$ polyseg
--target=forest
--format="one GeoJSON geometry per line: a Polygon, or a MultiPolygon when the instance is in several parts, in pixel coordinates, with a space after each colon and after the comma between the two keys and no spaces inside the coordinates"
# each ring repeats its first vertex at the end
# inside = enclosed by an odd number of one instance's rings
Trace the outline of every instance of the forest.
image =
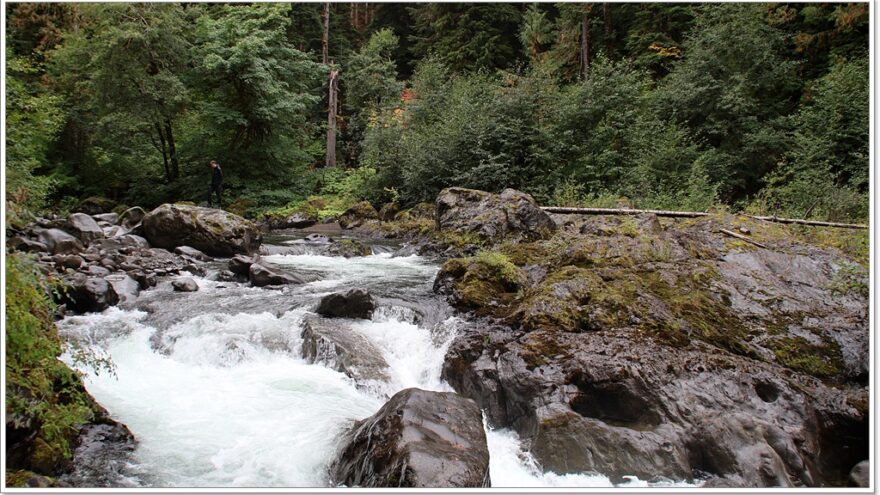
{"type": "Polygon", "coordinates": [[[30,210],[73,211],[84,202],[99,202],[121,210],[132,204],[150,208],[166,202],[206,203],[212,158],[220,162],[225,176],[225,209],[254,219],[289,212],[317,195],[328,217],[361,200],[406,205],[433,200],[441,189],[454,185],[497,192],[509,186],[529,193],[546,206],[624,206],[705,211],[712,208],[834,221],[863,221],[868,218],[869,170],[869,3],[805,4],[537,3],[533,4],[327,3],[180,4],[168,3],[12,3],[6,5],[6,144],[7,210],[12,220],[30,210]]]}

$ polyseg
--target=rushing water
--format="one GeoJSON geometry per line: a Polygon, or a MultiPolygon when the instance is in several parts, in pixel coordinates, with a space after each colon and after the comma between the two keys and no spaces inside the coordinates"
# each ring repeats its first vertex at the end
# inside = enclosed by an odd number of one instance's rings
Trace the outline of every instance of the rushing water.
{"type": "MultiPolygon", "coordinates": [[[[138,446],[121,473],[113,473],[112,483],[123,486],[194,487],[328,487],[326,468],[338,446],[339,436],[352,422],[375,413],[392,393],[408,387],[446,391],[452,390],[440,377],[443,358],[462,321],[430,289],[438,266],[417,256],[395,257],[388,253],[349,259],[304,254],[264,256],[263,261],[314,281],[280,289],[260,289],[241,284],[195,277],[200,291],[192,293],[173,292],[168,281],[144,293],[130,307],[109,309],[103,313],[68,317],[58,324],[64,336],[112,359],[116,373],[90,374],[86,380],[87,390],[138,438],[138,446]],[[389,366],[390,382],[371,386],[358,386],[347,376],[318,364],[309,364],[301,358],[301,321],[325,294],[354,287],[365,287],[378,299],[379,307],[371,320],[347,321],[349,327],[367,337],[379,350],[389,366]]],[[[513,432],[487,428],[492,486],[496,487],[577,486],[612,486],[608,478],[600,475],[542,473],[513,432]]],[[[623,486],[648,486],[634,478],[623,486]]]]}

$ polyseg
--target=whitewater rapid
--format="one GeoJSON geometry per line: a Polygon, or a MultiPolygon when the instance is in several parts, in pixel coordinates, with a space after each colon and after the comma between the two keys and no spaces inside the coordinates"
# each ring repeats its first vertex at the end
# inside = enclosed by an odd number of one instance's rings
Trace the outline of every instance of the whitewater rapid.
{"type": "MultiPolygon", "coordinates": [[[[279,255],[263,257],[263,261],[315,281],[278,290],[259,289],[195,276],[200,291],[193,293],[174,293],[168,280],[141,295],[133,306],[109,309],[102,313],[67,317],[58,323],[63,337],[113,361],[114,373],[95,374],[85,367],[87,390],[119,421],[127,425],[139,443],[114,485],[136,487],[329,487],[326,468],[336,451],[340,434],[355,421],[374,414],[394,392],[410,387],[441,391],[452,391],[440,377],[444,356],[462,321],[429,290],[438,267],[418,256],[394,257],[387,253],[352,259],[311,255],[279,255]],[[355,286],[368,288],[380,301],[372,320],[348,320],[349,327],[365,336],[380,350],[389,367],[390,382],[360,387],[344,374],[317,364],[309,364],[301,357],[301,323],[322,295],[355,286]]],[[[541,472],[514,432],[487,428],[492,487],[612,487],[608,477],[590,473],[561,475],[541,472]]],[[[623,486],[649,486],[634,478],[623,486]]],[[[651,486],[693,486],[669,482],[651,486]]],[[[72,354],[62,357],[74,366],[72,354]]]]}

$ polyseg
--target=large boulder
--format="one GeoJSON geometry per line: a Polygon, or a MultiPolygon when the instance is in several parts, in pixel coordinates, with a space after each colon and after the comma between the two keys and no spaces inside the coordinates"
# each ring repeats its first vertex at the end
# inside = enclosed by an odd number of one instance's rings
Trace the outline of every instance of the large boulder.
{"type": "Polygon", "coordinates": [[[231,272],[238,275],[248,276],[251,265],[257,262],[257,258],[241,255],[236,255],[229,260],[228,267],[231,272]]]}
{"type": "Polygon", "coordinates": [[[48,247],[49,251],[53,254],[65,254],[82,252],[84,248],[82,244],[77,238],[62,230],[53,228],[39,231],[38,236],[38,241],[48,247]]]}
{"type": "Polygon", "coordinates": [[[175,254],[188,257],[198,261],[202,261],[206,262],[212,260],[212,258],[201,251],[197,249],[187,246],[180,246],[174,249],[175,254]]]}
{"type": "Polygon", "coordinates": [[[339,225],[343,228],[350,229],[361,225],[368,220],[377,220],[379,215],[375,208],[367,201],[362,201],[347,209],[338,219],[339,225]]]}
{"type": "Polygon", "coordinates": [[[389,377],[387,372],[388,366],[379,349],[368,339],[353,329],[335,322],[313,317],[308,317],[303,321],[302,341],[302,355],[309,363],[318,363],[345,374],[361,385],[366,381],[387,381],[389,377]]]}
{"type": "Polygon", "coordinates": [[[114,288],[109,282],[102,278],[90,277],[80,273],[76,273],[64,279],[66,288],[61,295],[61,301],[66,304],[67,308],[77,313],[94,312],[99,312],[119,303],[119,297],[114,288]]]}
{"type": "Polygon", "coordinates": [[[83,213],[73,213],[68,218],[68,229],[85,244],[89,244],[104,237],[104,233],[102,229],[92,217],[83,213]]]}
{"type": "Polygon", "coordinates": [[[110,212],[112,213],[106,213],[93,215],[93,217],[96,221],[101,222],[101,221],[106,222],[111,225],[117,225],[119,220],[119,214],[110,212]]]}
{"type": "Polygon", "coordinates": [[[320,315],[328,317],[359,318],[369,319],[376,307],[375,301],[367,290],[359,288],[355,288],[343,293],[337,293],[331,294],[322,298],[316,311],[320,315]]]}
{"type": "Polygon", "coordinates": [[[556,225],[549,215],[541,209],[530,195],[511,189],[505,189],[500,195],[477,190],[453,187],[442,190],[436,200],[436,225],[438,230],[474,234],[488,240],[498,240],[508,237],[517,237],[527,239],[542,239],[550,237],[556,229],[556,225]]]}
{"type": "Polygon", "coordinates": [[[147,214],[142,208],[135,206],[124,211],[119,215],[118,220],[119,225],[120,225],[127,230],[130,231],[139,226],[147,214]]]}
{"type": "Polygon", "coordinates": [[[341,450],[329,470],[334,483],[360,487],[476,488],[489,486],[489,455],[480,409],[474,402],[453,393],[428,391],[412,388],[397,393],[374,415],[356,423],[343,440],[341,450]]]}
{"type": "Polygon", "coordinates": [[[181,277],[171,282],[174,291],[181,292],[195,292],[199,290],[199,287],[196,281],[190,277],[181,277]]]}
{"type": "Polygon", "coordinates": [[[341,256],[347,258],[366,256],[372,255],[372,249],[359,241],[352,239],[345,239],[327,244],[326,254],[332,256],[341,256]]]}
{"type": "MultiPolygon", "coordinates": [[[[134,302],[140,291],[140,285],[134,278],[123,272],[119,272],[106,275],[103,277],[112,287],[114,291],[117,295],[120,303],[129,303],[134,302]]],[[[92,266],[88,267],[92,270],[98,271],[102,267],[92,266]]],[[[100,275],[98,272],[94,275],[100,275]]]]}
{"type": "Polygon", "coordinates": [[[252,284],[257,287],[261,287],[270,285],[302,284],[303,280],[291,274],[286,273],[277,269],[267,267],[258,263],[252,263],[249,268],[249,277],[252,284]]]}
{"type": "Polygon", "coordinates": [[[261,242],[261,236],[258,226],[241,217],[218,209],[176,204],[164,204],[146,215],[143,220],[143,227],[145,236],[151,245],[168,249],[186,245],[200,250],[212,256],[231,256],[238,253],[250,254],[257,250],[261,242]]]}

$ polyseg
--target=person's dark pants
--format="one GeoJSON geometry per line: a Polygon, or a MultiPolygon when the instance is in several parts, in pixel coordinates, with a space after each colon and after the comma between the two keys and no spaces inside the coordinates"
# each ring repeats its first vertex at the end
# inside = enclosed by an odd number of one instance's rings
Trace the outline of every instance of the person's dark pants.
{"type": "Polygon", "coordinates": [[[222,191],[223,189],[222,184],[212,184],[209,192],[208,203],[209,207],[213,207],[213,196],[216,192],[217,198],[217,206],[222,208],[222,191]]]}

